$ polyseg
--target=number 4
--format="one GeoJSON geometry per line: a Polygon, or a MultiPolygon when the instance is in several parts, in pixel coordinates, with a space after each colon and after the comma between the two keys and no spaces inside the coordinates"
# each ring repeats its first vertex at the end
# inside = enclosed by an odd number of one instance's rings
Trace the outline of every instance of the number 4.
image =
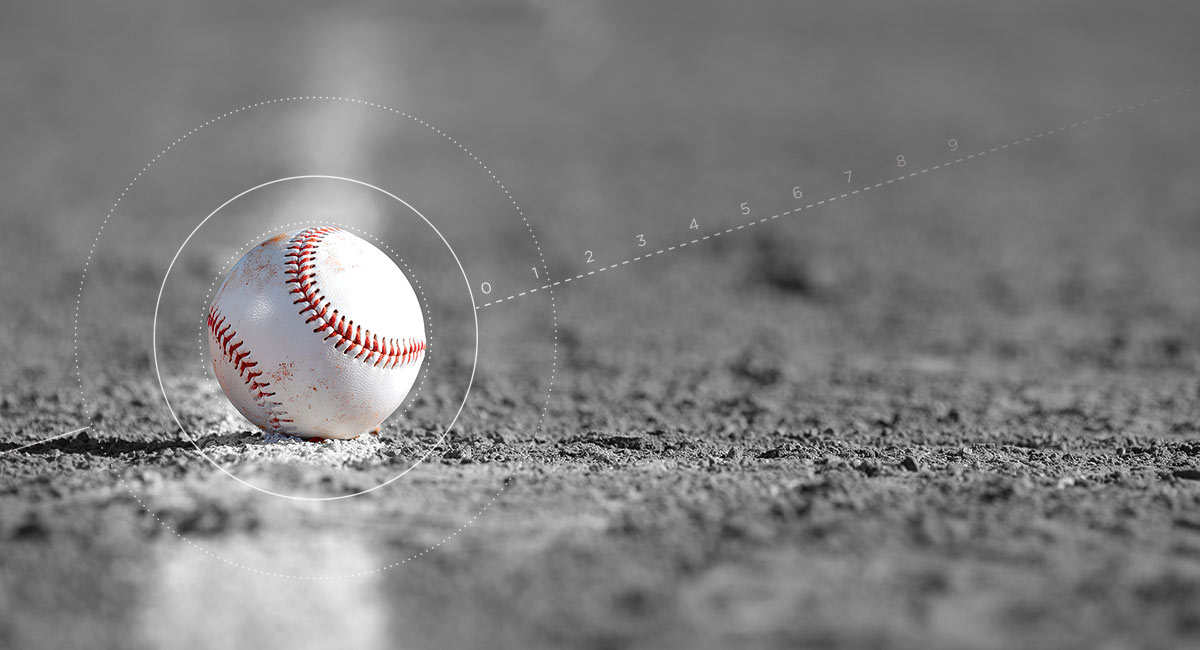
{"type": "Polygon", "coordinates": [[[689,229],[699,229],[698,223],[697,223],[696,219],[692,219],[689,229]]]}

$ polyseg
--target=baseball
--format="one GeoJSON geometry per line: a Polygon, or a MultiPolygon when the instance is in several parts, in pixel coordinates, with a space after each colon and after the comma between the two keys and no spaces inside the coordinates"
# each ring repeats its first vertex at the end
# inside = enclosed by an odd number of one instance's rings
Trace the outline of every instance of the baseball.
{"type": "Polygon", "coordinates": [[[335,227],[316,227],[280,234],[256,246],[239,260],[223,281],[210,306],[207,321],[208,341],[213,370],[223,391],[242,416],[264,431],[318,439],[348,439],[373,430],[398,408],[416,381],[426,350],[424,322],[418,299],[406,275],[388,256],[367,241],[335,227]]]}

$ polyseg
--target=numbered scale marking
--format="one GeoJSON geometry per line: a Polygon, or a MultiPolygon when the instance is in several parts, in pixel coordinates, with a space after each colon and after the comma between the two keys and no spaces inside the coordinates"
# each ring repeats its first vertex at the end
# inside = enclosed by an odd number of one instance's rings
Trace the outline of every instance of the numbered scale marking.
{"type": "MultiPolygon", "coordinates": [[[[1072,129],[1196,91],[1200,86],[1187,88],[1030,136],[1018,139],[929,167],[897,176],[893,178],[775,214],[679,243],[573,276],[479,305],[476,309],[481,309],[554,288],[610,270],[677,250],[754,226],[887,186],[904,180],[949,167],[1072,129]]],[[[749,202],[741,202],[738,209],[742,216],[749,216],[752,212],[749,202]]],[[[957,152],[960,146],[958,139],[952,138],[945,143],[950,152],[957,152]]],[[[895,160],[897,167],[905,168],[909,165],[904,155],[896,155],[895,160]]],[[[596,262],[594,251],[589,250],[584,253],[585,265],[596,262]]],[[[493,288],[489,282],[482,282],[480,291],[485,295],[491,295],[493,288]]],[[[636,236],[637,247],[648,246],[644,233],[636,236]]],[[[804,196],[800,187],[793,187],[792,198],[800,199],[804,196]]],[[[701,229],[696,219],[691,219],[688,228],[694,230],[701,229]]],[[[853,177],[853,170],[845,170],[846,179],[849,184],[853,177]]],[[[535,279],[540,279],[537,268],[533,266],[532,271],[535,279]]]]}

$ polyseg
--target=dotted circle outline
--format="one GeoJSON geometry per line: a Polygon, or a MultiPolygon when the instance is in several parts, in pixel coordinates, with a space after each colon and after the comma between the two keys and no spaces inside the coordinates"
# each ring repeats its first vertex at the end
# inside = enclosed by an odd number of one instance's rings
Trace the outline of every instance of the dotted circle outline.
{"type": "MultiPolygon", "coordinates": [[[[252,248],[258,245],[266,237],[279,230],[312,225],[332,225],[369,239],[377,245],[387,250],[391,258],[402,266],[415,288],[425,312],[426,338],[429,348],[433,349],[433,322],[427,296],[411,267],[385,242],[359,228],[343,223],[326,220],[312,219],[281,224],[249,239],[246,243],[236,248],[234,254],[227,259],[217,272],[204,298],[197,330],[197,350],[204,379],[210,397],[216,398],[219,392],[211,372],[210,359],[206,345],[208,328],[204,320],[208,311],[208,305],[218,285],[230,267],[252,248]]],[[[433,354],[427,354],[415,389],[406,396],[404,408],[387,419],[402,418],[409,412],[412,401],[421,394],[429,372],[430,365],[427,361],[433,354]]],[[[446,435],[442,435],[426,451],[421,458],[405,471],[411,471],[441,445],[446,435]]],[[[213,465],[222,466],[202,449],[198,449],[213,465]]],[[[358,496],[366,491],[361,491],[355,494],[339,495],[343,497],[358,496]]],[[[184,434],[195,444],[192,435],[185,430],[184,434]]],[[[241,481],[253,487],[248,481],[241,481]]],[[[234,473],[226,469],[229,474],[234,473]]]]}
{"type": "MultiPolygon", "coordinates": [[[[154,164],[176,146],[199,131],[230,116],[262,107],[290,102],[317,101],[329,101],[362,105],[385,111],[418,123],[447,140],[478,164],[506,196],[528,231],[537,251],[543,271],[551,278],[541,246],[523,210],[494,172],[466,147],[440,129],[421,119],[399,110],[374,102],[337,96],[306,95],[268,100],[251,104],[226,112],[193,128],[169,144],[141,168],[127,184],[107,212],[89,249],[81,274],[73,321],[73,355],[78,386],[85,414],[89,409],[83,384],[79,346],[79,320],[88,271],[101,235],[125,197],[154,164]]],[[[372,570],[329,576],[297,576],[253,568],[219,555],[188,539],[158,517],[133,491],[123,477],[118,478],[140,507],[166,529],[193,548],[226,564],[261,575],[299,580],[324,581],[366,576],[400,566],[430,553],[455,537],[472,524],[490,508],[511,483],[510,476],[505,478],[501,486],[481,508],[463,524],[440,541],[422,551],[403,559],[372,570]]],[[[558,350],[558,323],[556,303],[553,290],[549,290],[553,330],[553,346],[551,371],[546,398],[541,409],[535,433],[542,430],[552,393],[557,370],[558,350]]]]}

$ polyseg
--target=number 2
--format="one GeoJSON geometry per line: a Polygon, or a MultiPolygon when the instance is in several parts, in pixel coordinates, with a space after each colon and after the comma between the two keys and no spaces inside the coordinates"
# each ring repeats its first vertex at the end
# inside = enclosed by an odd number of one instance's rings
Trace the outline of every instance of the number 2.
{"type": "Polygon", "coordinates": [[[593,252],[589,250],[585,251],[586,259],[586,263],[591,263],[594,261],[593,258],[593,252]]]}

